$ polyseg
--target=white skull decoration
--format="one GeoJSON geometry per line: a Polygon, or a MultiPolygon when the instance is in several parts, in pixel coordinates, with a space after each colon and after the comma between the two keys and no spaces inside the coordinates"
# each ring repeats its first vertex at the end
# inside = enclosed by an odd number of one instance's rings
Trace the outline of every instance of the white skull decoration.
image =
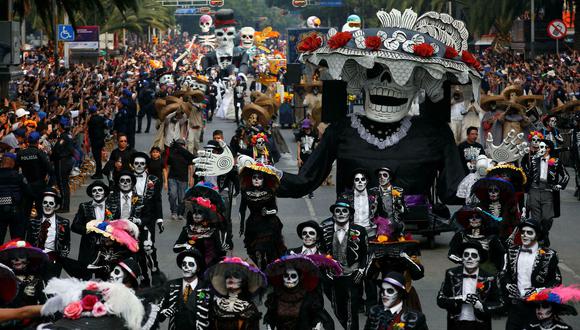
{"type": "Polygon", "coordinates": [[[240,29],[241,45],[243,48],[248,49],[252,48],[254,44],[254,39],[255,29],[251,27],[244,27],[240,29]]]}
{"type": "Polygon", "coordinates": [[[210,31],[211,27],[213,24],[213,20],[211,16],[209,15],[202,15],[200,18],[199,22],[199,26],[201,30],[203,33],[207,33],[210,31]]]}
{"type": "Polygon", "coordinates": [[[307,27],[310,28],[316,28],[320,27],[321,21],[317,16],[311,16],[307,18],[307,27]]]}
{"type": "Polygon", "coordinates": [[[265,139],[260,137],[261,138],[257,138],[255,146],[257,150],[262,151],[265,149],[266,145],[266,143],[265,139]]]}
{"type": "Polygon", "coordinates": [[[295,287],[299,284],[299,276],[298,271],[292,268],[287,268],[284,273],[283,275],[283,279],[284,285],[286,288],[291,289],[295,287]]]}
{"type": "Polygon", "coordinates": [[[159,83],[165,85],[172,86],[175,84],[172,75],[168,74],[165,74],[160,78],[159,83]]]}
{"type": "Polygon", "coordinates": [[[463,252],[462,259],[463,265],[465,269],[469,270],[473,270],[479,267],[480,261],[481,260],[478,249],[472,248],[466,248],[463,252]]]}
{"type": "Polygon", "coordinates": [[[552,128],[556,128],[557,124],[557,118],[555,117],[551,117],[548,121],[548,126],[552,128]]]}
{"type": "Polygon", "coordinates": [[[43,215],[46,217],[50,217],[54,214],[57,207],[56,198],[53,196],[48,195],[43,197],[42,205],[43,215]]]}
{"type": "Polygon", "coordinates": [[[356,191],[361,192],[365,190],[367,186],[367,179],[365,175],[361,173],[357,173],[354,177],[354,181],[353,184],[356,191]]]}
{"type": "Polygon", "coordinates": [[[236,28],[233,26],[227,26],[223,27],[217,28],[215,30],[219,49],[229,50],[233,50],[234,46],[234,41],[236,34],[236,28]]]}
{"type": "Polygon", "coordinates": [[[184,278],[188,278],[194,276],[197,272],[198,267],[194,257],[189,256],[185,256],[187,257],[184,257],[182,262],[181,265],[182,275],[184,278]]]}
{"type": "Polygon", "coordinates": [[[527,226],[523,226],[520,232],[522,244],[525,247],[529,247],[533,245],[537,240],[537,234],[535,229],[531,227],[527,226]]]}
{"type": "Polygon", "coordinates": [[[538,146],[537,155],[538,157],[542,157],[546,155],[548,146],[544,141],[540,142],[538,146]]]}
{"type": "Polygon", "coordinates": [[[136,174],[142,174],[145,170],[147,165],[146,160],[145,158],[141,157],[136,157],[133,162],[133,167],[136,174]]]}
{"type": "Polygon", "coordinates": [[[307,247],[311,247],[315,245],[317,241],[317,232],[315,228],[309,227],[305,227],[302,229],[301,236],[303,243],[303,245],[307,247]]]}
{"type": "Polygon", "coordinates": [[[123,283],[124,277],[125,279],[125,274],[123,270],[120,266],[117,265],[111,272],[109,282],[116,283],[123,283]]]}
{"type": "Polygon", "coordinates": [[[383,282],[381,285],[381,299],[384,307],[389,308],[393,307],[399,299],[399,294],[397,289],[391,284],[387,282],[383,282]]]}

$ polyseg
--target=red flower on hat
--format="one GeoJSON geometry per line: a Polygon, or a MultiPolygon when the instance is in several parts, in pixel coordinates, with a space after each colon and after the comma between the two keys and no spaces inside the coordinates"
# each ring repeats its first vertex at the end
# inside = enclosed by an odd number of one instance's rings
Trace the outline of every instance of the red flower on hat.
{"type": "Polygon", "coordinates": [[[445,52],[444,57],[450,59],[452,59],[458,56],[458,52],[452,47],[447,46],[445,52]]]}
{"type": "Polygon", "coordinates": [[[76,301],[67,305],[64,309],[63,313],[66,318],[72,319],[76,319],[80,318],[83,308],[80,301],[76,301]]]}
{"type": "Polygon", "coordinates": [[[365,46],[370,49],[374,51],[376,51],[381,47],[382,41],[380,37],[378,36],[367,36],[365,39],[365,46]]]}
{"type": "Polygon", "coordinates": [[[297,47],[298,51],[303,52],[308,52],[313,51],[319,48],[322,44],[322,39],[317,33],[313,32],[304,37],[298,44],[297,47]]]}
{"type": "Polygon", "coordinates": [[[346,45],[352,38],[352,34],[349,32],[338,32],[330,38],[327,43],[328,45],[331,49],[335,49],[340,48],[346,45]]]}
{"type": "Polygon", "coordinates": [[[429,57],[433,56],[434,52],[434,50],[433,46],[427,43],[421,43],[419,44],[415,44],[413,47],[414,54],[423,57],[429,57]]]}
{"type": "Polygon", "coordinates": [[[481,65],[479,61],[474,57],[474,55],[467,51],[462,51],[461,55],[462,59],[463,62],[477,70],[479,70],[481,69],[481,65]]]}
{"type": "Polygon", "coordinates": [[[86,295],[86,296],[82,298],[81,303],[83,310],[88,311],[92,311],[93,307],[99,300],[100,299],[96,296],[94,295],[86,295]]]}

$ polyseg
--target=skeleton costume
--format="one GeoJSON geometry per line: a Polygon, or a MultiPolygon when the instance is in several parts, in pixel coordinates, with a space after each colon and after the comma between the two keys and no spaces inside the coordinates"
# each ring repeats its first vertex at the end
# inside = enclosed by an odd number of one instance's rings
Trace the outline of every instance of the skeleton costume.
{"type": "Polygon", "coordinates": [[[378,178],[378,186],[370,189],[371,194],[377,197],[377,204],[375,216],[387,219],[396,227],[397,227],[400,232],[404,226],[402,216],[406,209],[405,201],[402,188],[392,185],[393,179],[393,171],[389,168],[385,167],[381,167],[375,170],[375,174],[378,178]]]}
{"type": "Polygon", "coordinates": [[[559,149],[564,146],[564,139],[561,135],[559,130],[557,126],[558,120],[555,115],[547,115],[542,118],[542,123],[544,127],[541,129],[541,133],[542,133],[545,139],[551,141],[554,145],[553,151],[556,156],[558,151],[559,153],[559,149]]]}
{"type": "Polygon", "coordinates": [[[321,254],[322,252],[320,249],[320,243],[323,236],[322,230],[320,226],[315,220],[309,220],[298,224],[297,229],[297,233],[303,243],[300,247],[290,249],[285,253],[288,255],[296,254],[309,255],[321,254]]]}
{"type": "Polygon", "coordinates": [[[277,209],[275,193],[279,183],[278,174],[276,168],[259,163],[247,165],[242,168],[240,175],[242,192],[242,199],[240,208],[242,223],[240,227],[241,232],[245,226],[244,237],[244,244],[247,250],[248,254],[260,269],[265,269],[265,266],[285,253],[286,249],[282,235],[282,223],[277,215],[278,209],[277,209]],[[249,216],[245,220],[245,209],[246,205],[250,212],[249,216]],[[244,226],[244,219],[246,223],[244,226]]]}
{"type": "Polygon", "coordinates": [[[211,304],[210,329],[219,330],[258,330],[261,316],[256,305],[252,300],[252,296],[266,288],[266,279],[264,274],[254,266],[249,264],[238,257],[226,257],[222,262],[207,270],[206,276],[211,282],[213,288],[217,293],[211,304]]]}
{"type": "Polygon", "coordinates": [[[462,244],[460,248],[463,266],[452,268],[446,271],[445,278],[437,297],[437,303],[439,307],[447,310],[447,330],[491,330],[491,315],[501,309],[503,305],[495,276],[479,268],[480,263],[487,259],[487,253],[478,242],[471,241],[462,244]]]}
{"type": "Polygon", "coordinates": [[[538,245],[538,241],[542,240],[543,233],[541,224],[531,219],[518,224],[518,232],[516,236],[516,245],[511,246],[507,251],[504,268],[500,275],[500,281],[508,312],[506,330],[520,330],[534,320],[534,312],[533,307],[525,303],[526,297],[537,288],[550,288],[562,284],[562,278],[558,264],[559,262],[556,251],[538,245]]]}
{"type": "Polygon", "coordinates": [[[215,34],[211,33],[211,28],[213,24],[213,18],[209,15],[202,15],[199,20],[199,25],[201,33],[197,35],[198,42],[202,49],[202,53],[207,53],[215,50],[217,40],[215,34]]]}
{"type": "Polygon", "coordinates": [[[535,313],[536,319],[522,330],[568,330],[573,328],[561,320],[561,315],[570,315],[577,316],[576,308],[570,304],[580,300],[580,290],[574,286],[561,286],[554,288],[548,288],[536,291],[525,300],[535,308],[535,313]]]}
{"type": "Polygon", "coordinates": [[[382,191],[375,189],[369,189],[368,184],[370,180],[370,177],[367,171],[363,169],[356,169],[352,174],[352,189],[341,194],[341,198],[348,200],[355,210],[354,217],[354,223],[361,226],[365,227],[369,240],[375,239],[376,234],[376,226],[373,221],[375,217],[375,213],[380,202],[387,204],[383,199],[378,196],[377,193],[382,191]]]}

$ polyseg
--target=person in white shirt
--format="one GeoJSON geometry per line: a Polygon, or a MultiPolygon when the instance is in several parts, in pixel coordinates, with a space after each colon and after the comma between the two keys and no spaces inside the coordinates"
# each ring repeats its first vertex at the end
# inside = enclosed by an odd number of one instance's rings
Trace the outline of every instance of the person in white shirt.
{"type": "Polygon", "coordinates": [[[298,224],[297,229],[297,233],[303,242],[302,246],[288,250],[287,254],[301,254],[306,255],[321,254],[321,252],[318,245],[322,237],[322,230],[320,226],[315,220],[309,220],[298,224]]]}

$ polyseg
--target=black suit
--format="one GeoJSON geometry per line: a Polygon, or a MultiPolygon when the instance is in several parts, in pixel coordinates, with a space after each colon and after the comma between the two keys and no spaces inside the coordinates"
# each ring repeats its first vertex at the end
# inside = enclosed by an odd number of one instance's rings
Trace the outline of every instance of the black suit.
{"type": "MultiPolygon", "coordinates": [[[[461,325],[459,319],[464,301],[453,298],[463,295],[463,266],[460,266],[446,270],[445,278],[437,297],[437,303],[439,307],[447,310],[447,329],[452,330],[468,329],[461,325]]],[[[496,277],[480,269],[479,268],[477,279],[477,285],[482,284],[482,288],[476,288],[476,295],[479,296],[480,301],[483,306],[483,311],[473,308],[478,329],[491,329],[491,315],[495,312],[500,310],[503,305],[496,277]]]]}
{"type": "MultiPolygon", "coordinates": [[[[95,205],[94,207],[93,201],[80,203],[78,210],[73,220],[71,227],[72,232],[81,235],[81,239],[78,257],[78,261],[82,264],[87,265],[96,259],[97,254],[96,237],[91,234],[87,234],[86,229],[86,225],[89,221],[96,220],[95,205]]],[[[105,211],[107,208],[106,201],[102,201],[105,203],[105,211]]]]}
{"type": "Polygon", "coordinates": [[[183,291],[183,278],[178,278],[167,282],[164,296],[160,303],[160,315],[159,313],[160,323],[166,319],[163,312],[171,308],[175,312],[169,319],[168,330],[194,329],[207,329],[209,326],[209,306],[212,299],[210,290],[203,284],[202,279],[198,279],[198,284],[188,298],[186,303],[184,300],[183,291]]]}
{"type": "MultiPolygon", "coordinates": [[[[60,259],[66,259],[70,251],[70,221],[55,214],[55,219],[56,227],[51,226],[47,229],[50,231],[55,231],[55,242],[54,251],[49,254],[50,262],[45,273],[45,280],[48,280],[54,277],[59,277],[62,269],[60,259]]],[[[38,219],[30,219],[26,236],[26,240],[32,245],[41,249],[44,249],[44,245],[39,240],[43,219],[42,217],[38,219]]]]}
{"type": "Polygon", "coordinates": [[[92,115],[87,124],[89,140],[91,148],[92,153],[96,164],[96,168],[95,175],[101,175],[102,171],[102,167],[101,154],[103,148],[105,144],[105,132],[107,129],[106,119],[99,114],[92,115]]]}
{"type": "MultiPolygon", "coordinates": [[[[247,74],[248,68],[249,57],[244,48],[238,47],[233,48],[233,55],[231,59],[232,64],[224,69],[220,70],[219,78],[228,77],[237,67],[240,73],[247,74]]],[[[212,51],[204,56],[202,59],[202,67],[206,72],[213,67],[219,67],[216,51],[212,51]]]]}
{"type": "Polygon", "coordinates": [[[364,328],[366,330],[373,330],[390,329],[397,323],[405,323],[404,330],[428,330],[425,315],[421,312],[408,309],[404,306],[399,313],[393,314],[384,310],[384,305],[378,305],[371,308],[364,328]]]}
{"type": "MultiPolygon", "coordinates": [[[[119,172],[117,170],[115,167],[115,162],[120,159],[123,167],[119,170],[126,170],[131,171],[130,165],[132,156],[136,151],[129,146],[125,150],[121,151],[121,150],[117,148],[112,151],[110,155],[108,160],[103,169],[103,173],[107,176],[111,176],[114,181],[115,174],[119,172]]],[[[109,185],[112,190],[116,187],[116,183],[110,181],[109,185]]]]}

